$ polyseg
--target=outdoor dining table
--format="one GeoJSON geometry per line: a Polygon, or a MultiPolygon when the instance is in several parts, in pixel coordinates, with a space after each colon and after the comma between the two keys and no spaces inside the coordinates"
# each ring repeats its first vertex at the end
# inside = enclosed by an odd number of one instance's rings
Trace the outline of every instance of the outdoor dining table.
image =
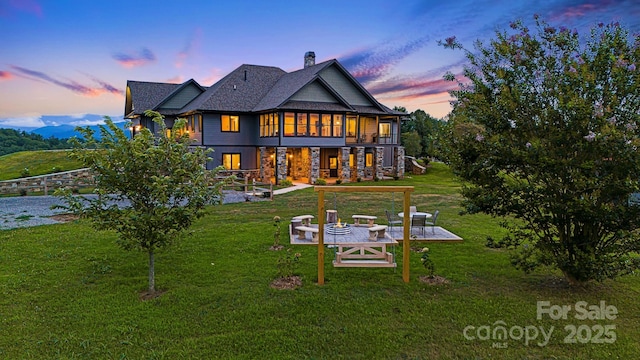
{"type": "MultiPolygon", "coordinates": [[[[432,216],[432,214],[431,213],[423,212],[410,212],[410,218],[411,218],[415,215],[423,215],[427,217],[425,218],[431,218],[432,216]]],[[[404,212],[397,213],[399,217],[404,218],[404,212]]]]}

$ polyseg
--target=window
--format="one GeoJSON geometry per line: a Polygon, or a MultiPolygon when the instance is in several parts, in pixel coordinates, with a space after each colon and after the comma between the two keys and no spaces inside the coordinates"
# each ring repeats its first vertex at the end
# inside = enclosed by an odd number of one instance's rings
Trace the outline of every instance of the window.
{"type": "Polygon", "coordinates": [[[266,135],[267,133],[266,126],[267,116],[266,114],[262,114],[260,115],[259,124],[259,136],[261,137],[268,136],[266,135]]]}
{"type": "Polygon", "coordinates": [[[354,167],[354,154],[350,154],[349,157],[349,165],[350,167],[354,167]]]}
{"type": "Polygon", "coordinates": [[[272,113],[270,114],[269,115],[269,136],[278,136],[279,122],[279,117],[278,113],[272,113]]]}
{"type": "Polygon", "coordinates": [[[368,167],[372,167],[373,165],[373,153],[366,153],[365,160],[365,166],[368,167]]]}
{"type": "Polygon", "coordinates": [[[356,137],[357,123],[357,117],[355,116],[348,116],[347,118],[347,122],[346,127],[347,137],[356,137]]]}
{"type": "Polygon", "coordinates": [[[241,169],[240,153],[227,153],[226,154],[222,154],[222,159],[223,167],[228,170],[237,170],[241,169]]]}
{"type": "Polygon", "coordinates": [[[305,113],[298,113],[297,115],[296,132],[296,136],[307,136],[307,114],[305,113]]]}
{"type": "Polygon", "coordinates": [[[235,115],[221,115],[221,131],[224,132],[239,132],[239,117],[235,115]]]}
{"type": "Polygon", "coordinates": [[[294,136],[295,134],[295,114],[291,112],[285,112],[284,115],[284,136],[294,136]]]}
{"type": "Polygon", "coordinates": [[[310,115],[309,113],[309,135],[312,136],[317,136],[319,135],[318,130],[320,126],[319,120],[320,118],[319,114],[315,113],[311,113],[310,115]]]}
{"type": "Polygon", "coordinates": [[[322,114],[321,135],[322,136],[327,137],[331,136],[332,119],[331,114],[322,114]]]}
{"type": "Polygon", "coordinates": [[[380,123],[379,126],[379,137],[384,138],[386,138],[391,137],[391,133],[390,128],[391,130],[391,124],[389,123],[380,123]]]}
{"type": "Polygon", "coordinates": [[[341,114],[334,114],[333,117],[333,136],[336,137],[342,137],[342,131],[343,115],[341,114]]]}

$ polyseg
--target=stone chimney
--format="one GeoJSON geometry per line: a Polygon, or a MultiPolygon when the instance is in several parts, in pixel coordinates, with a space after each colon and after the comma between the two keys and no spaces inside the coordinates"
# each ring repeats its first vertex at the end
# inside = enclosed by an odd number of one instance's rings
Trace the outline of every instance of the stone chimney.
{"type": "Polygon", "coordinates": [[[305,68],[316,65],[315,64],[315,53],[312,51],[310,51],[305,53],[304,62],[304,68],[305,68]]]}

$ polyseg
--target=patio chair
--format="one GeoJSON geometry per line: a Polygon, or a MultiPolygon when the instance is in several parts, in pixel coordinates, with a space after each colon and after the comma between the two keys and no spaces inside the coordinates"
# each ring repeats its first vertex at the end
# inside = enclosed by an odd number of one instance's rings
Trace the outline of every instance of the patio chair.
{"type": "Polygon", "coordinates": [[[435,233],[435,228],[437,219],[439,212],[439,210],[436,210],[434,213],[432,218],[431,221],[427,221],[426,224],[426,225],[430,225],[432,228],[432,233],[435,233]]]}
{"type": "Polygon", "coordinates": [[[391,232],[393,231],[393,226],[396,225],[402,225],[403,221],[401,218],[387,210],[385,210],[385,212],[387,219],[388,225],[391,232]]]}
{"type": "Polygon", "coordinates": [[[424,230],[426,226],[427,222],[426,219],[427,219],[426,215],[416,215],[418,214],[411,216],[411,226],[412,230],[415,227],[420,227],[422,232],[422,235],[424,235],[424,230]]]}

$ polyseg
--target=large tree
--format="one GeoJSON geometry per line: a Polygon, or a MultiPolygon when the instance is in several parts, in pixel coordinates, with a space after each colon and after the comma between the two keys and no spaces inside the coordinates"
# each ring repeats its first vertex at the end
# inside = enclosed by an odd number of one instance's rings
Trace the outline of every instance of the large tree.
{"type": "MultiPolygon", "coordinates": [[[[571,283],[612,278],[639,268],[640,232],[640,207],[633,201],[634,193],[640,192],[640,68],[640,36],[631,37],[619,24],[597,24],[588,38],[581,38],[575,30],[552,27],[535,16],[535,27],[531,30],[519,21],[511,24],[511,30],[498,32],[488,45],[477,41],[473,51],[464,48],[452,37],[443,42],[444,47],[463,49],[470,63],[464,69],[464,79],[458,79],[460,89],[451,93],[456,99],[450,120],[447,157],[454,172],[469,184],[462,189],[468,212],[483,212],[513,220],[510,225],[519,248],[513,264],[525,270],[531,270],[540,265],[550,265],[560,269],[571,283]]],[[[446,78],[456,80],[451,73],[446,78]]]]}
{"type": "Polygon", "coordinates": [[[71,156],[81,161],[94,172],[97,198],[76,197],[67,191],[62,194],[67,203],[67,208],[90,219],[98,230],[115,230],[118,235],[118,244],[126,250],[138,249],[148,253],[149,263],[148,291],[152,294],[156,292],[154,252],[170,245],[202,215],[204,207],[221,199],[221,187],[223,183],[214,181],[217,168],[212,173],[205,169],[208,152],[199,147],[191,148],[188,134],[183,130],[186,123],[185,119],[178,119],[170,132],[166,131],[164,120],[158,112],[148,111],[144,114],[153,118],[159,130],[155,135],[146,128],[136,132],[132,140],[108,118],[104,119],[106,124],[100,127],[101,136],[100,140],[95,139],[93,130],[89,128],[77,128],[85,140],[71,139],[74,149],[71,156]]]}

